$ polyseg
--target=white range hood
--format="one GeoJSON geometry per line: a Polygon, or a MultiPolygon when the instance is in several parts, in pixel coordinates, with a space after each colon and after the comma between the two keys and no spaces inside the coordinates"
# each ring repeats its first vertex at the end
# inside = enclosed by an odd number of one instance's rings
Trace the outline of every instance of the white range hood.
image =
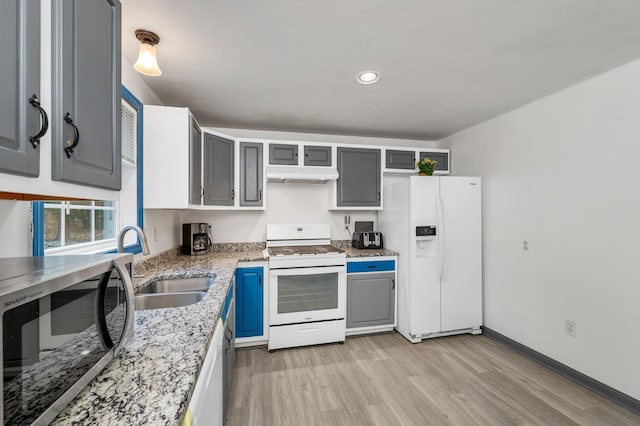
{"type": "Polygon", "coordinates": [[[323,184],[337,179],[339,175],[336,168],[329,167],[311,166],[302,167],[300,166],[268,166],[266,169],[266,174],[267,182],[290,183],[302,183],[323,184]]]}

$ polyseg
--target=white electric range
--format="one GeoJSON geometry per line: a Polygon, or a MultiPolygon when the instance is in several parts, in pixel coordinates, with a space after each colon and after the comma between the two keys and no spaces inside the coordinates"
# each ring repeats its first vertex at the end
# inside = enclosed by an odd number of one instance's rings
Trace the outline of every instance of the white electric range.
{"type": "Polygon", "coordinates": [[[344,343],[346,326],[346,257],[344,251],[331,245],[329,224],[279,224],[267,226],[267,249],[269,260],[269,329],[268,348],[271,352],[276,349],[335,342],[344,343]]]}

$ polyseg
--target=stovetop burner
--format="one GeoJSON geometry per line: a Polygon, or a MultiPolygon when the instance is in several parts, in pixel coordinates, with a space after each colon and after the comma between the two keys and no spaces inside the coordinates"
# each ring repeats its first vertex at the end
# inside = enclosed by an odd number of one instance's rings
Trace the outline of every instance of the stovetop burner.
{"type": "Polygon", "coordinates": [[[313,255],[336,254],[344,253],[344,250],[338,248],[331,245],[300,245],[298,246],[272,246],[268,248],[269,255],[274,256],[285,256],[308,255],[313,255]]]}

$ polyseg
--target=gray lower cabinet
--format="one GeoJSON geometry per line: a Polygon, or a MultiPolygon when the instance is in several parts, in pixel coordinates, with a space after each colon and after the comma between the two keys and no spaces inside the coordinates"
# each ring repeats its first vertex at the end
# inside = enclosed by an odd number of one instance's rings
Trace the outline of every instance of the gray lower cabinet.
{"type": "Polygon", "coordinates": [[[391,150],[387,149],[385,155],[385,165],[387,169],[405,169],[414,170],[416,167],[416,156],[415,151],[391,150]]]}
{"type": "Polygon", "coordinates": [[[52,117],[52,179],[61,181],[116,190],[121,188],[120,112],[121,106],[120,57],[120,4],[118,0],[52,0],[52,117]]]}
{"type": "Polygon", "coordinates": [[[425,158],[429,158],[437,162],[434,168],[434,171],[449,172],[449,153],[445,152],[420,152],[420,157],[419,155],[420,160],[425,158]]]}
{"type": "Polygon", "coordinates": [[[205,132],[203,144],[204,148],[204,159],[203,163],[204,171],[204,187],[203,204],[208,205],[230,206],[234,205],[235,192],[234,187],[234,141],[205,132]]]}
{"type": "Polygon", "coordinates": [[[39,106],[40,90],[40,1],[2,0],[0,4],[0,42],[2,46],[2,54],[0,61],[0,172],[35,177],[39,176],[39,139],[46,131],[47,114],[39,106]]]}
{"type": "Polygon", "coordinates": [[[233,372],[235,359],[235,298],[232,298],[227,314],[225,322],[223,349],[223,415],[226,410],[227,404],[229,400],[230,393],[233,376],[233,372]]]}
{"type": "Polygon", "coordinates": [[[349,275],[347,277],[347,328],[354,328],[394,324],[395,314],[395,273],[364,273],[349,275]]]}
{"type": "Polygon", "coordinates": [[[190,161],[190,172],[189,192],[190,190],[189,203],[198,205],[201,204],[203,193],[201,172],[202,152],[202,133],[198,124],[192,116],[190,116],[190,132],[189,139],[190,161]]]}
{"type": "Polygon", "coordinates": [[[240,142],[240,206],[263,206],[263,143],[240,142]]]}
{"type": "Polygon", "coordinates": [[[332,166],[331,150],[331,146],[304,146],[304,166],[332,166]]]}
{"type": "Polygon", "coordinates": [[[337,147],[337,168],[339,175],[337,182],[337,207],[379,207],[381,204],[381,149],[373,149],[342,147],[337,147]]]}
{"type": "Polygon", "coordinates": [[[276,165],[298,165],[298,145],[288,144],[277,144],[269,143],[269,164],[276,165]]]}

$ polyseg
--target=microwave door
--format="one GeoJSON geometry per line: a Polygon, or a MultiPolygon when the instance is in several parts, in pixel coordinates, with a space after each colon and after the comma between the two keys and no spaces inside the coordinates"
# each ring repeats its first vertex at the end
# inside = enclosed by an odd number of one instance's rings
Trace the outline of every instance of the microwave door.
{"type": "Polygon", "coordinates": [[[72,389],[89,371],[106,365],[112,358],[109,354],[114,344],[120,340],[127,322],[125,288],[126,284],[116,267],[75,285],[62,289],[6,311],[3,316],[3,341],[22,341],[21,353],[17,353],[13,345],[3,345],[3,420],[5,424],[30,424],[36,421],[45,424],[52,420],[50,407],[59,400],[64,400],[66,392],[75,394],[72,389]],[[12,364],[5,362],[10,356],[13,360],[12,364]],[[35,339],[35,345],[24,346],[35,339]],[[105,322],[100,324],[100,314],[105,322]]]}

